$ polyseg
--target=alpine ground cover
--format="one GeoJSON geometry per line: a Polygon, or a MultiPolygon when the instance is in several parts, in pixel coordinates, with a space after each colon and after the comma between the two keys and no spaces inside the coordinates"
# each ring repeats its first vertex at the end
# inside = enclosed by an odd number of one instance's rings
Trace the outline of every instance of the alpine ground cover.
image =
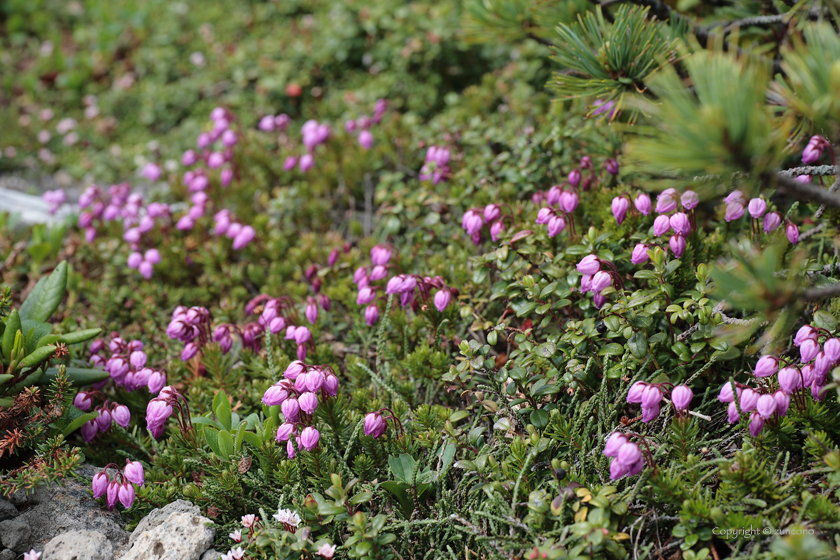
{"type": "Polygon", "coordinates": [[[829,558],[840,551],[840,438],[837,391],[840,369],[837,165],[840,59],[836,6],[830,3],[521,1],[399,2],[388,0],[341,2],[42,2],[3,5],[2,169],[65,171],[85,185],[78,201],[57,190],[43,196],[55,209],[69,205],[73,216],[59,226],[15,227],[14,216],[2,216],[2,370],[0,374],[0,488],[6,493],[67,475],[82,461],[103,467],[90,492],[130,522],[180,497],[195,503],[217,524],[217,547],[231,558],[829,558]]]}

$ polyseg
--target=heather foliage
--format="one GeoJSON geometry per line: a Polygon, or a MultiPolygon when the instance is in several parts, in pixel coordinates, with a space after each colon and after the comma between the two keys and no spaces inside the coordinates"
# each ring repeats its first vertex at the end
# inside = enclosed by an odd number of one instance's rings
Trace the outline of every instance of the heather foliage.
{"type": "Polygon", "coordinates": [[[62,475],[82,460],[107,468],[92,481],[92,494],[134,524],[151,509],[184,497],[217,523],[217,547],[229,558],[822,558],[840,552],[840,494],[838,234],[837,22],[830,7],[761,2],[606,3],[505,0],[450,2],[87,2],[86,6],[45,1],[4,6],[4,65],[20,71],[3,77],[3,169],[60,168],[85,184],[77,201],[58,190],[43,197],[54,211],[67,210],[66,224],[13,229],[14,217],[2,217],[4,351],[4,368],[82,327],[91,344],[43,353],[24,375],[41,375],[39,393],[0,370],[0,414],[1,443],[23,425],[39,426],[1,457],[4,489],[62,475]],[[63,275],[62,293],[30,334],[6,356],[6,335],[57,276],[63,275]],[[132,16],[121,34],[108,25],[120,10],[132,16]]]}

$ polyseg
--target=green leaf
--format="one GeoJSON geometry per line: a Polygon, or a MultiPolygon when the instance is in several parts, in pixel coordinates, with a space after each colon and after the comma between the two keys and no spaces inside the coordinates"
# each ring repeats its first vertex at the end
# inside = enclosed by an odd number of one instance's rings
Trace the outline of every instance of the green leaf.
{"type": "Polygon", "coordinates": [[[641,331],[636,331],[628,340],[627,345],[632,355],[638,359],[642,359],[647,353],[647,339],[645,333],[641,331]]]}
{"type": "Polygon", "coordinates": [[[219,442],[219,435],[220,431],[213,428],[206,428],[202,431],[208,444],[211,449],[217,456],[222,457],[222,451],[219,442]]]}
{"type": "Polygon", "coordinates": [[[448,443],[443,449],[441,453],[441,465],[439,479],[443,479],[446,475],[453,462],[454,457],[456,453],[457,449],[454,443],[448,443]]]}
{"type": "Polygon", "coordinates": [[[66,437],[79,428],[84,424],[90,421],[99,416],[99,412],[91,412],[82,415],[77,418],[71,422],[63,429],[62,434],[66,437]]]}
{"type": "Polygon", "coordinates": [[[416,466],[416,460],[410,455],[403,453],[398,457],[393,455],[389,456],[388,462],[391,471],[398,482],[403,482],[408,484],[412,484],[413,473],[416,466]]]}
{"type": "Polygon", "coordinates": [[[39,348],[50,344],[54,344],[57,342],[61,335],[53,334],[47,334],[37,341],[36,348],[39,348]]]}
{"type": "Polygon", "coordinates": [[[380,486],[394,496],[399,504],[401,512],[404,518],[409,519],[414,509],[414,504],[405,487],[395,481],[384,481],[380,486]]]}
{"type": "Polygon", "coordinates": [[[214,413],[221,424],[226,430],[230,430],[232,418],[230,403],[226,394],[222,389],[216,395],[213,400],[212,406],[214,413]]]}
{"type": "MultiPolygon", "coordinates": [[[[92,384],[108,378],[110,374],[104,370],[72,367],[67,367],[66,370],[68,377],[75,387],[78,387],[92,384]]],[[[41,384],[49,384],[54,380],[58,373],[58,367],[51,367],[46,369],[45,373],[41,380],[41,384]]]]}
{"type": "Polygon", "coordinates": [[[741,355],[741,351],[735,347],[731,347],[724,351],[717,351],[712,354],[712,359],[719,361],[725,361],[732,360],[737,358],[741,355]]]}
{"type": "Polygon", "coordinates": [[[197,424],[201,426],[210,426],[219,429],[223,427],[216,421],[212,419],[202,416],[195,416],[190,419],[193,425],[197,424]]]}
{"type": "Polygon", "coordinates": [[[823,310],[819,310],[814,313],[814,322],[817,327],[823,328],[831,332],[833,332],[837,327],[837,322],[834,316],[830,313],[823,310]]]}
{"type": "Polygon", "coordinates": [[[247,425],[246,423],[240,423],[236,434],[236,438],[234,444],[234,449],[236,453],[239,453],[241,450],[244,434],[246,433],[247,425]]]}
{"type": "Polygon", "coordinates": [[[67,345],[71,345],[85,342],[98,336],[102,332],[102,328],[95,328],[93,329],[87,329],[64,334],[57,341],[67,345]]]}
{"type": "Polygon", "coordinates": [[[13,310],[6,319],[5,322],[5,327],[2,340],[2,355],[7,360],[11,359],[11,354],[14,347],[14,343],[15,337],[18,331],[22,331],[22,324],[18,310],[13,310]]]}
{"type": "Polygon", "coordinates": [[[610,343],[600,349],[598,353],[600,355],[607,355],[618,356],[624,354],[624,348],[621,344],[615,343],[610,343]]]}
{"type": "Polygon", "coordinates": [[[52,345],[48,345],[37,349],[20,361],[19,367],[24,368],[34,367],[50,357],[56,349],[56,346],[52,345]]]}
{"type": "Polygon", "coordinates": [[[555,344],[551,342],[544,342],[535,349],[538,356],[545,358],[549,358],[555,354],[556,348],[555,344]]]}
{"type": "Polygon", "coordinates": [[[218,435],[218,440],[220,449],[222,453],[220,457],[224,459],[229,459],[234,452],[235,448],[234,441],[232,436],[229,432],[225,431],[220,431],[218,435]]]}
{"type": "Polygon", "coordinates": [[[257,434],[253,432],[246,431],[243,435],[243,440],[256,449],[260,449],[262,445],[262,442],[257,434]]]}
{"type": "Polygon", "coordinates": [[[38,346],[38,341],[52,332],[52,325],[44,322],[29,320],[23,320],[21,329],[24,334],[24,347],[27,354],[32,353],[38,346]]]}
{"type": "Polygon", "coordinates": [[[41,279],[20,307],[20,315],[23,320],[32,320],[46,322],[59,306],[65,295],[67,276],[67,261],[62,261],[48,277],[41,279]]]}
{"type": "Polygon", "coordinates": [[[550,417],[549,413],[545,410],[539,409],[531,412],[529,417],[531,424],[535,427],[539,429],[543,429],[548,425],[550,417]]]}

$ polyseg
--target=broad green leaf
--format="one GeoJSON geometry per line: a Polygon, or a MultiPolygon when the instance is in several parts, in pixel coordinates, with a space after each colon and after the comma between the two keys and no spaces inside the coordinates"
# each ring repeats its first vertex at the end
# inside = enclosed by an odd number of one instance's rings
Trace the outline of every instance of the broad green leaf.
{"type": "Polygon", "coordinates": [[[67,262],[63,260],[49,276],[40,280],[20,308],[20,315],[22,320],[32,320],[46,322],[59,306],[65,295],[67,276],[67,262]]]}
{"type": "Polygon", "coordinates": [[[38,341],[50,333],[52,329],[52,325],[44,322],[29,320],[23,320],[21,329],[24,334],[24,347],[27,354],[32,353],[38,346],[38,341]]]}
{"type": "Polygon", "coordinates": [[[220,449],[222,453],[221,457],[224,459],[229,459],[232,454],[234,453],[235,449],[234,439],[230,433],[226,431],[220,431],[218,439],[220,449]]]}
{"type": "Polygon", "coordinates": [[[222,457],[222,453],[221,448],[219,442],[219,437],[220,431],[213,428],[207,428],[203,429],[203,433],[208,444],[211,449],[217,456],[222,457]]]}
{"type": "Polygon", "coordinates": [[[384,481],[380,486],[394,496],[399,504],[401,512],[404,518],[409,519],[414,509],[413,501],[404,486],[395,481],[384,481]]]}
{"type": "Polygon", "coordinates": [[[628,340],[627,345],[634,357],[641,360],[647,353],[647,339],[645,333],[641,331],[636,331],[628,340]]]}
{"type": "Polygon", "coordinates": [[[226,430],[230,430],[232,419],[230,403],[226,394],[223,390],[220,390],[214,398],[212,406],[214,413],[219,421],[226,430]]]}
{"type": "MultiPolygon", "coordinates": [[[[66,370],[68,377],[75,387],[78,387],[92,384],[108,378],[110,374],[104,370],[72,367],[67,367],[66,370]]],[[[52,382],[58,374],[58,367],[49,367],[41,380],[41,384],[47,384],[52,382]]]]}
{"type": "Polygon", "coordinates": [[[598,353],[600,355],[611,355],[616,356],[624,354],[624,347],[617,343],[609,343],[601,348],[598,353]]]}
{"type": "Polygon", "coordinates": [[[87,329],[64,334],[58,339],[58,342],[68,345],[78,344],[94,338],[102,332],[102,328],[96,328],[92,329],[87,329]]]}
{"type": "Polygon", "coordinates": [[[412,484],[412,479],[415,467],[416,467],[416,462],[411,455],[403,453],[398,457],[393,455],[389,456],[388,462],[391,471],[394,475],[396,480],[403,483],[412,484]]]}
{"type": "Polygon", "coordinates": [[[29,354],[20,362],[19,366],[22,368],[34,367],[50,357],[56,349],[56,346],[52,345],[48,345],[37,349],[30,354],[29,354]]]}

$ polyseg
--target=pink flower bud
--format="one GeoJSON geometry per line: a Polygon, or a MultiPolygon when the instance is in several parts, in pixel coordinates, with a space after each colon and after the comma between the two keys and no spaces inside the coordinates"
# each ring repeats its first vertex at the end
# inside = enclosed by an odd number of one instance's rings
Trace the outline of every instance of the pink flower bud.
{"type": "Polygon", "coordinates": [[[140,486],[144,485],[144,470],[142,464],[137,461],[132,461],[128,460],[124,469],[125,478],[129,481],[140,486]]]}
{"type": "Polygon", "coordinates": [[[674,232],[679,235],[685,237],[691,232],[691,226],[690,221],[687,215],[680,212],[672,215],[669,220],[670,225],[674,232]]]}
{"type": "Polygon", "coordinates": [[[764,426],[764,420],[758,412],[753,412],[750,418],[749,431],[753,437],[757,437],[760,433],[764,426]]]}
{"type": "Polygon", "coordinates": [[[119,500],[123,505],[125,509],[130,509],[135,499],[135,491],[133,485],[127,481],[120,485],[118,492],[119,500]]]}
{"type": "Polygon", "coordinates": [[[576,266],[577,271],[582,274],[591,276],[600,271],[600,261],[596,255],[587,255],[581,259],[581,260],[576,266]]]}
{"type": "Polygon", "coordinates": [[[559,203],[560,208],[567,213],[572,213],[577,207],[579,202],[577,193],[572,192],[568,191],[564,191],[560,196],[559,203]]]}
{"type": "Polygon", "coordinates": [[[387,423],[378,412],[371,412],[366,415],[364,421],[364,434],[372,437],[377,438],[383,435],[387,428],[387,423]]]}
{"type": "Polygon", "coordinates": [[[786,229],[786,235],[791,244],[795,245],[798,244],[799,238],[799,230],[797,226],[791,222],[788,222],[786,229]]]}
{"type": "Polygon", "coordinates": [[[106,492],[110,481],[108,475],[106,471],[101,471],[92,477],[92,486],[93,494],[94,498],[99,498],[103,496],[106,492]]]}
{"type": "Polygon", "coordinates": [[[603,454],[608,457],[617,457],[620,448],[629,441],[625,435],[618,432],[613,432],[609,437],[606,442],[603,454]]]}
{"type": "Polygon", "coordinates": [[[563,218],[559,216],[552,216],[548,223],[548,231],[549,237],[554,237],[560,233],[565,229],[565,222],[563,218]]]}
{"type": "Polygon", "coordinates": [[[451,300],[451,291],[447,288],[445,288],[440,290],[435,294],[434,299],[434,304],[438,311],[441,312],[448,306],[451,300]]]}
{"type": "Polygon", "coordinates": [[[696,192],[690,190],[686,190],[683,194],[680,200],[682,205],[684,209],[688,210],[692,210],[698,206],[699,202],[699,198],[696,192]]]}
{"type": "Polygon", "coordinates": [[[669,188],[658,195],[657,199],[656,212],[660,214],[666,214],[675,211],[677,207],[678,192],[674,188],[669,188]]]}
{"type": "Polygon", "coordinates": [[[671,395],[671,399],[675,409],[678,411],[683,411],[687,410],[693,397],[693,392],[687,385],[680,385],[673,388],[671,395]]]}
{"type": "Polygon", "coordinates": [[[124,428],[127,428],[130,422],[131,417],[129,409],[123,405],[117,405],[114,409],[112,415],[114,421],[120,426],[124,428]]]}
{"type": "Polygon", "coordinates": [[[758,219],[762,218],[765,214],[767,210],[767,203],[763,199],[759,198],[755,198],[749,201],[748,210],[753,219],[758,219]]]}
{"type": "Polygon", "coordinates": [[[654,231],[654,236],[658,237],[663,235],[667,233],[671,229],[670,220],[669,216],[665,215],[660,215],[655,219],[653,227],[654,231]]]}
{"type": "Polygon", "coordinates": [[[312,426],[308,426],[302,430],[299,440],[302,447],[308,451],[313,450],[317,445],[320,438],[320,434],[318,430],[312,426]]]}
{"type": "Polygon", "coordinates": [[[359,134],[358,139],[360,146],[366,150],[371,150],[373,143],[373,137],[372,133],[368,130],[362,130],[359,134]]]}
{"type": "Polygon", "coordinates": [[[640,243],[635,246],[631,256],[631,263],[635,265],[641,264],[645,262],[650,258],[647,252],[647,247],[644,243],[640,243]]]}
{"type": "Polygon", "coordinates": [[[684,252],[686,248],[686,241],[684,237],[680,235],[673,235],[669,241],[669,245],[676,258],[680,258],[684,252]]]}
{"type": "Polygon", "coordinates": [[[623,222],[625,218],[629,208],[629,203],[626,198],[622,197],[615,197],[612,201],[612,212],[616,220],[619,225],[623,222]]]}
{"type": "Polygon", "coordinates": [[[627,397],[627,403],[641,403],[643,394],[645,390],[649,385],[648,383],[641,381],[636,381],[630,388],[627,397]]]}
{"type": "Polygon", "coordinates": [[[802,342],[799,347],[800,348],[801,362],[806,363],[811,361],[816,357],[820,350],[819,344],[815,339],[809,338],[802,342]]]}
{"type": "Polygon", "coordinates": [[[725,214],[725,220],[728,222],[739,219],[744,216],[745,210],[743,205],[738,202],[731,202],[726,205],[725,214]]]}
{"type": "Polygon", "coordinates": [[[784,392],[791,393],[801,388],[802,388],[802,376],[799,369],[791,367],[781,369],[778,373],[778,377],[779,385],[784,392]]]}
{"type": "Polygon", "coordinates": [[[773,375],[778,369],[778,359],[772,356],[764,356],[758,360],[754,373],[758,377],[768,377],[773,375]]]}
{"type": "Polygon", "coordinates": [[[634,199],[634,205],[637,211],[646,216],[650,214],[651,208],[651,200],[649,196],[645,193],[641,193],[634,199]]]}
{"type": "Polygon", "coordinates": [[[377,321],[379,317],[379,308],[375,305],[369,305],[365,311],[365,318],[367,326],[373,326],[377,321]]]}
{"type": "Polygon", "coordinates": [[[313,392],[305,392],[298,397],[298,402],[301,410],[307,414],[312,414],[318,406],[318,400],[316,394],[313,392]]]}

